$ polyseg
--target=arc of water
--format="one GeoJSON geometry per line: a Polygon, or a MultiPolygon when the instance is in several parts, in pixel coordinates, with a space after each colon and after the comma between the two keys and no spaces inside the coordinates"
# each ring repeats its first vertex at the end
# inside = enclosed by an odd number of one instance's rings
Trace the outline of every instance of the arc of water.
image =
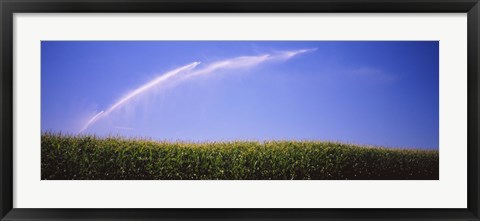
{"type": "MultiPolygon", "coordinates": [[[[303,53],[315,51],[315,47],[310,49],[306,49],[287,51],[271,54],[265,54],[257,56],[242,56],[229,59],[213,63],[197,71],[193,71],[187,75],[183,76],[183,79],[188,79],[194,77],[194,76],[210,74],[221,69],[226,69],[248,67],[257,65],[264,62],[278,60],[282,61],[287,60],[295,56],[303,53]]],[[[89,120],[79,132],[80,133],[86,130],[90,126],[102,118],[109,115],[113,111],[119,107],[126,104],[133,98],[141,94],[183,72],[194,69],[201,62],[194,62],[192,63],[166,73],[146,83],[124,96],[105,111],[102,111],[98,113],[89,120]]]]}

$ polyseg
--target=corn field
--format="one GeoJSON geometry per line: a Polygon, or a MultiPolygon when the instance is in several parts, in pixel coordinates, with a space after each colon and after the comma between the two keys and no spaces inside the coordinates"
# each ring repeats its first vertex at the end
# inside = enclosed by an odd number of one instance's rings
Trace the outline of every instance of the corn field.
{"type": "Polygon", "coordinates": [[[119,137],[104,137],[63,135],[59,133],[43,133],[41,137],[41,175],[43,180],[411,180],[439,180],[439,152],[435,150],[391,149],[379,147],[368,147],[332,142],[302,141],[268,141],[262,142],[252,141],[210,142],[201,143],[189,142],[162,142],[143,139],[127,139],[119,137]]]}

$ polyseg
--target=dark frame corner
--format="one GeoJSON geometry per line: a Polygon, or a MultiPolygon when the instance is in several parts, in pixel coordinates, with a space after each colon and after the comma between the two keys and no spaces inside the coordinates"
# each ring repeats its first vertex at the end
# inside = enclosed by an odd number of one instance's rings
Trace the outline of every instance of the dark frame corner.
{"type": "Polygon", "coordinates": [[[0,120],[1,127],[0,140],[0,215],[0,220],[108,220],[129,220],[148,219],[171,220],[208,220],[212,219],[249,220],[270,220],[274,219],[291,220],[323,219],[350,220],[394,220],[480,220],[479,153],[479,100],[480,88],[479,67],[480,9],[479,0],[360,0],[304,0],[300,1],[290,0],[258,0],[254,1],[232,0],[107,0],[72,0],[0,0],[1,21],[0,62],[1,71],[0,78],[1,85],[0,100],[2,110],[0,120]],[[13,13],[41,13],[43,12],[58,13],[106,12],[110,13],[121,12],[149,13],[156,12],[235,12],[239,13],[250,12],[264,12],[268,13],[283,12],[381,12],[385,13],[414,12],[459,12],[468,13],[468,205],[468,209],[17,209],[13,208],[13,81],[13,13]]]}

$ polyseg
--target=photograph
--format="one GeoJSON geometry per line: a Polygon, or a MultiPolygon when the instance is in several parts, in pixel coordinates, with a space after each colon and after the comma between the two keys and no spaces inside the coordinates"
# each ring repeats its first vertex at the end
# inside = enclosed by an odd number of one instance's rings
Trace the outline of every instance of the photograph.
{"type": "Polygon", "coordinates": [[[243,40],[133,41],[43,40],[41,44],[41,86],[40,100],[41,114],[41,180],[346,180],[439,180],[439,41],[361,41],[243,40]]]}

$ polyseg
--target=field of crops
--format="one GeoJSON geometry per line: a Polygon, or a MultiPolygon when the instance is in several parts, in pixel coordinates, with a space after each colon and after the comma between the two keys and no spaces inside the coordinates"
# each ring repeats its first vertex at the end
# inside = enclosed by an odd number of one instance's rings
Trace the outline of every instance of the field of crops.
{"type": "Polygon", "coordinates": [[[374,180],[402,180],[406,179],[429,180],[439,178],[439,156],[438,151],[390,149],[374,147],[365,147],[331,142],[287,141],[250,142],[246,141],[197,143],[177,142],[163,142],[133,139],[125,139],[117,137],[102,138],[91,136],[74,136],[49,133],[43,133],[41,139],[41,175],[43,180],[68,180],[72,179],[85,180],[200,180],[288,180],[292,179],[337,180],[353,179],[374,180]]]}

